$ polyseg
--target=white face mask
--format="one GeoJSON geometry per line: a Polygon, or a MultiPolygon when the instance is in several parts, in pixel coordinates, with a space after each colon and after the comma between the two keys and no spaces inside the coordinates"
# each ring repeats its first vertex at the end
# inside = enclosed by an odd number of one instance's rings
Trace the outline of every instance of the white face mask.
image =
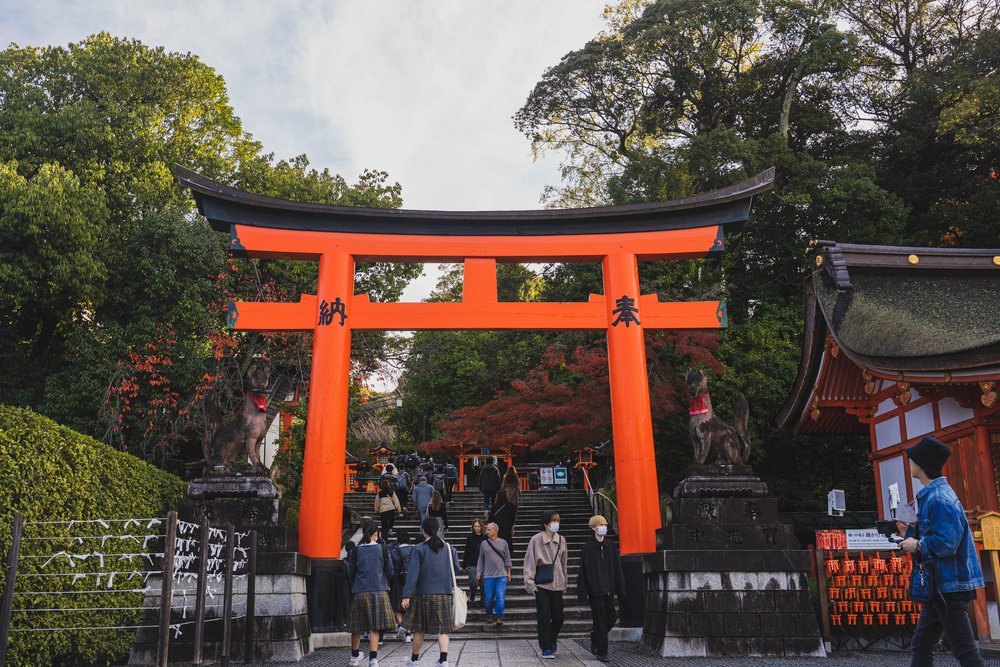
{"type": "Polygon", "coordinates": [[[548,528],[550,532],[557,533],[560,525],[559,522],[550,522],[552,523],[548,524],[548,528]]]}
{"type": "Polygon", "coordinates": [[[608,527],[604,525],[600,525],[595,528],[595,534],[602,537],[606,535],[608,531],[608,527]]]}

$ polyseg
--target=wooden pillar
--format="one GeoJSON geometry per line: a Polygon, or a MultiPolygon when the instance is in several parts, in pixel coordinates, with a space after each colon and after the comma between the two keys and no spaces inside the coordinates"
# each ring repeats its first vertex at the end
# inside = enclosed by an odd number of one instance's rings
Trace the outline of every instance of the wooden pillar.
{"type": "Polygon", "coordinates": [[[464,470],[465,456],[460,454],[459,459],[458,491],[465,491],[465,477],[464,470]]]}
{"type": "Polygon", "coordinates": [[[604,289],[608,321],[607,335],[613,431],[620,547],[622,555],[655,551],[655,532],[661,525],[643,329],[641,325],[643,315],[639,307],[639,287],[636,256],[632,254],[623,253],[606,256],[603,261],[604,289]]]}
{"type": "Polygon", "coordinates": [[[986,424],[978,424],[975,429],[975,439],[977,454],[977,466],[980,472],[982,487],[979,492],[982,500],[982,508],[987,511],[1000,509],[1000,498],[998,498],[998,490],[993,459],[989,429],[986,424]]]}
{"type": "Polygon", "coordinates": [[[354,260],[349,254],[330,252],[320,256],[316,320],[314,338],[299,524],[300,552],[314,558],[340,558],[343,506],[343,483],[346,460],[346,436],[351,340],[351,308],[354,278],[354,260]],[[338,298],[343,305],[345,318],[335,311],[338,298]]]}

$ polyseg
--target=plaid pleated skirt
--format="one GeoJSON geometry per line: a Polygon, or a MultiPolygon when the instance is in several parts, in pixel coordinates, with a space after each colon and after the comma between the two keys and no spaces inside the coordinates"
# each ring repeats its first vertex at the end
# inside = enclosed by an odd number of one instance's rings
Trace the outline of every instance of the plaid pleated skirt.
{"type": "Polygon", "coordinates": [[[364,592],[353,595],[348,620],[348,628],[351,633],[359,633],[367,631],[375,631],[379,632],[394,630],[397,624],[392,608],[388,593],[384,591],[364,592]]]}
{"type": "Polygon", "coordinates": [[[448,594],[419,594],[413,597],[402,622],[402,626],[412,632],[420,632],[432,634],[447,634],[454,631],[454,608],[452,594],[448,594]]]}

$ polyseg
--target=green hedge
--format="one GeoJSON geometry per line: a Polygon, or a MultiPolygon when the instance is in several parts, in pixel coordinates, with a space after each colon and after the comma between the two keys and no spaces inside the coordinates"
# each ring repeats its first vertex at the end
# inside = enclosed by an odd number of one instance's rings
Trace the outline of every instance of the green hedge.
{"type": "MultiPolygon", "coordinates": [[[[187,486],[181,480],[134,457],[60,425],[29,410],[0,405],[0,551],[5,557],[11,544],[11,527],[14,513],[24,514],[25,522],[162,517],[179,503],[187,486]]],[[[74,525],[28,525],[24,537],[67,536],[52,540],[24,540],[21,552],[24,557],[18,568],[16,591],[63,590],[92,590],[109,588],[106,581],[97,582],[95,576],[74,582],[72,577],[23,577],[33,573],[69,573],[150,569],[145,558],[131,562],[117,555],[105,559],[102,567],[96,557],[73,565],[63,556],[46,563],[48,556],[57,552],[120,554],[144,552],[143,544],[127,539],[71,541],[68,536],[147,533],[145,525],[139,528],[113,523],[107,528],[94,523],[74,525]]],[[[9,665],[74,665],[110,663],[126,654],[135,634],[133,630],[101,631],[11,632],[8,657],[9,665]]],[[[135,624],[140,616],[135,612],[72,612],[14,614],[12,628],[75,627],[135,624]]],[[[16,595],[14,608],[142,607],[142,593],[63,595],[16,595]]],[[[110,589],[143,588],[142,578],[127,581],[120,574],[110,589]]],[[[149,551],[162,550],[162,539],[149,543],[149,551]]],[[[5,567],[0,580],[5,588],[5,567]]]]}

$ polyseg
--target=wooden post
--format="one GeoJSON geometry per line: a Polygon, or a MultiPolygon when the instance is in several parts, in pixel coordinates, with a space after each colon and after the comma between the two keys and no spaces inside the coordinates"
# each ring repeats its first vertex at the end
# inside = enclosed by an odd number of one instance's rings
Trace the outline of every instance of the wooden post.
{"type": "Polygon", "coordinates": [[[829,605],[826,574],[825,567],[825,550],[821,549],[815,549],[815,559],[821,618],[821,624],[823,635],[823,640],[832,646],[832,637],[829,613],[829,605]]]}
{"type": "Polygon", "coordinates": [[[255,638],[255,590],[257,546],[257,530],[250,530],[250,545],[247,555],[248,559],[247,568],[247,582],[245,624],[245,635],[244,664],[251,665],[255,656],[254,644],[255,638]]]}
{"type": "Polygon", "coordinates": [[[23,529],[23,514],[17,512],[14,516],[12,527],[12,543],[8,553],[7,562],[6,584],[2,600],[2,609],[0,609],[0,667],[5,665],[13,603],[13,597],[16,580],[16,571],[19,559],[19,552],[23,529]]]}
{"type": "Polygon", "coordinates": [[[606,303],[608,355],[611,405],[618,498],[620,548],[623,555],[656,551],[655,532],[661,526],[657,475],[653,439],[644,337],[641,321],[644,316],[639,306],[639,287],[637,261],[635,254],[621,253],[606,256],[603,261],[604,293],[606,303]]]}
{"type": "Polygon", "coordinates": [[[173,572],[177,530],[177,512],[169,512],[167,518],[164,552],[163,559],[159,626],[158,665],[162,667],[168,667],[169,637],[173,590],[173,572]]]}
{"type": "Polygon", "coordinates": [[[465,474],[464,470],[465,456],[464,454],[459,456],[459,467],[458,490],[461,492],[465,490],[465,474]]]}
{"type": "Polygon", "coordinates": [[[203,649],[205,602],[207,583],[207,561],[210,553],[209,546],[210,532],[207,517],[202,520],[200,530],[199,563],[196,593],[194,640],[193,664],[203,664],[203,649]]]}
{"type": "Polygon", "coordinates": [[[226,536],[225,558],[226,568],[223,605],[223,634],[220,661],[221,667],[228,667],[230,658],[233,585],[234,537],[235,527],[230,522],[226,527],[227,538],[226,536]]]}
{"type": "Polygon", "coordinates": [[[340,558],[343,512],[343,481],[346,455],[347,409],[348,405],[354,268],[354,258],[344,253],[330,251],[320,257],[312,362],[299,524],[300,552],[314,558],[340,558]],[[332,319],[328,318],[337,299],[343,307],[346,315],[333,314],[332,319]]]}
{"type": "MultiPolygon", "coordinates": [[[[993,584],[996,597],[999,605],[1000,603],[1000,559],[996,550],[989,551],[993,575],[993,584]]],[[[1000,639],[1000,638],[995,638],[991,637],[991,639],[1000,639]]]]}

